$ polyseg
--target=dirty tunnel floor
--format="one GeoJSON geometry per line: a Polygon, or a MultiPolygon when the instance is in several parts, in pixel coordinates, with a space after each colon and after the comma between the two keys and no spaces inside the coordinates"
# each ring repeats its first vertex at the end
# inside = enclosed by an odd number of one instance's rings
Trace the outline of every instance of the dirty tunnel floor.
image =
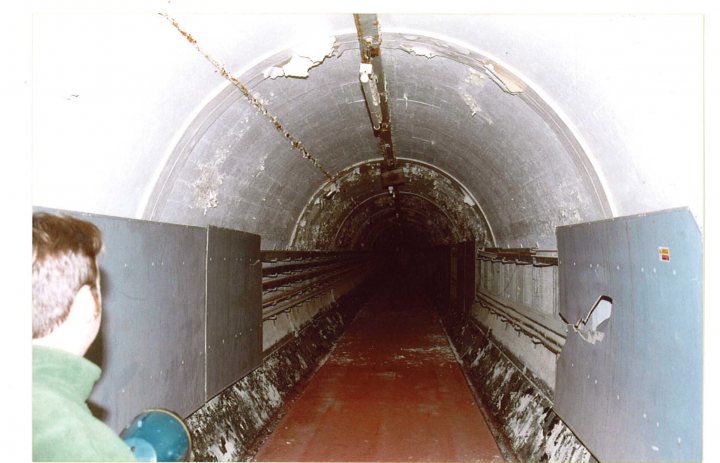
{"type": "Polygon", "coordinates": [[[503,461],[501,454],[469,389],[462,371],[453,354],[438,317],[428,299],[418,292],[406,290],[383,291],[366,304],[341,338],[327,361],[315,374],[297,400],[292,403],[273,433],[254,456],[257,461],[503,461]]]}

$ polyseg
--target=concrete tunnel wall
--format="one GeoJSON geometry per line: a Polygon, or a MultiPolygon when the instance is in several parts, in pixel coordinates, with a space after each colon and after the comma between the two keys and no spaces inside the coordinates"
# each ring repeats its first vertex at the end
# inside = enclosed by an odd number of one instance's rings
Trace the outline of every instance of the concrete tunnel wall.
{"type": "MultiPolygon", "coordinates": [[[[34,15],[33,205],[200,226],[213,225],[261,234],[263,249],[306,249],[355,248],[372,243],[394,226],[388,195],[379,186],[379,153],[358,81],[359,53],[352,15],[264,15],[171,13],[207,53],[222,62],[282,124],[336,179],[331,183],[316,166],[301,156],[264,116],[161,16],[155,14],[59,13],[47,11],[34,15]],[[306,65],[307,77],[282,76],[291,57],[313,56],[316,63],[306,65]]],[[[687,205],[702,225],[702,18],[698,16],[529,16],[471,15],[437,16],[380,14],[383,59],[388,85],[395,151],[408,178],[404,207],[407,222],[437,245],[475,238],[481,246],[556,248],[555,226],[687,205]]],[[[555,355],[534,346],[529,338],[512,336],[498,342],[527,367],[540,389],[553,390],[555,355]]],[[[545,288],[540,296],[515,295],[546,314],[557,315],[554,292],[545,288]]],[[[503,323],[474,308],[475,318],[492,331],[502,332],[503,323]]],[[[527,278],[557,289],[553,272],[544,271],[527,278]]]]}

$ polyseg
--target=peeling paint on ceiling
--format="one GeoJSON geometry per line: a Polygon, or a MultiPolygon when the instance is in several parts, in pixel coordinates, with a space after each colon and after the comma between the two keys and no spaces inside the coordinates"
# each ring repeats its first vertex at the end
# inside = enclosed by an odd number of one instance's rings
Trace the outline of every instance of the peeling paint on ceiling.
{"type": "Polygon", "coordinates": [[[309,77],[309,70],[314,67],[320,65],[327,57],[331,57],[335,52],[335,47],[336,37],[309,37],[307,41],[294,48],[293,54],[289,60],[281,66],[274,66],[269,68],[264,72],[265,76],[275,80],[278,77],[288,77],[305,78],[309,77]]]}

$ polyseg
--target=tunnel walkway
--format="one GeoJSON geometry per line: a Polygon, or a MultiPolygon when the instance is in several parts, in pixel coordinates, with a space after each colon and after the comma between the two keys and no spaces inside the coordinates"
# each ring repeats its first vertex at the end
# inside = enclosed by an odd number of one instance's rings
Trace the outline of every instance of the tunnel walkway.
{"type": "Polygon", "coordinates": [[[503,461],[500,452],[473,398],[443,330],[438,317],[427,297],[401,285],[399,289],[385,288],[370,299],[341,338],[325,364],[318,370],[298,399],[292,403],[273,433],[256,454],[255,461],[503,461]]]}

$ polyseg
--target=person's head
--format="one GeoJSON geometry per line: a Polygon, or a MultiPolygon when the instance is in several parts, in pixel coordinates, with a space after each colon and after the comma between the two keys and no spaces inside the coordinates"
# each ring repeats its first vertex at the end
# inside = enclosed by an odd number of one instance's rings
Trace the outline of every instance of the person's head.
{"type": "Polygon", "coordinates": [[[37,212],[32,219],[32,241],[33,245],[32,268],[32,335],[34,343],[58,348],[83,355],[96,336],[100,325],[101,303],[99,273],[96,258],[102,248],[102,238],[99,229],[91,223],[67,216],[60,216],[37,212]]]}

